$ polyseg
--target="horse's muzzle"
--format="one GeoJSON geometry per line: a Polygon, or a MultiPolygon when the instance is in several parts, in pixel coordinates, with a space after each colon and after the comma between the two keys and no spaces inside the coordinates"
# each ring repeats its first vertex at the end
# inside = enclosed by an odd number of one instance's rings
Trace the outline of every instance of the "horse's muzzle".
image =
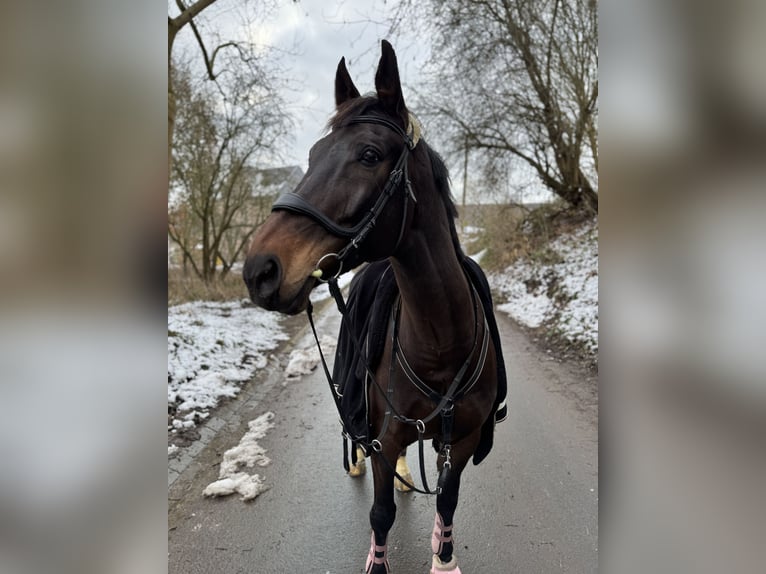
{"type": "Polygon", "coordinates": [[[279,260],[276,256],[268,254],[258,254],[247,258],[243,270],[243,278],[253,302],[262,307],[269,310],[276,310],[279,302],[279,290],[282,280],[282,267],[279,260]]]}

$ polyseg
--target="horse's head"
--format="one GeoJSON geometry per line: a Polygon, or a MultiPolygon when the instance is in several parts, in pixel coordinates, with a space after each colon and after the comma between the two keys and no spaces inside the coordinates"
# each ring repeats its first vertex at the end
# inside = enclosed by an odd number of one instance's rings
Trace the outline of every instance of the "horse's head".
{"type": "Polygon", "coordinates": [[[365,261],[380,259],[393,254],[412,216],[411,204],[414,197],[407,183],[407,157],[419,136],[404,104],[395,53],[389,42],[383,41],[382,54],[375,77],[376,95],[362,96],[354,85],[342,58],[338,66],[335,82],[336,115],[330,121],[331,132],[314,144],[310,152],[308,171],[293,193],[285,194],[276,201],[268,218],[255,234],[246,259],[243,275],[253,301],[264,308],[294,314],[306,309],[310,292],[318,282],[319,269],[325,278],[349,269],[365,261]]]}

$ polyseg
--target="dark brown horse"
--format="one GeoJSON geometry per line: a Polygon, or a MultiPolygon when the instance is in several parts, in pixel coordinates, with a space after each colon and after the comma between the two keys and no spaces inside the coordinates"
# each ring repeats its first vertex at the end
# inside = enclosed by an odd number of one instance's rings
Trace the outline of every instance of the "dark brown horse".
{"type": "Polygon", "coordinates": [[[369,516],[373,534],[365,572],[372,574],[389,573],[386,539],[395,518],[394,468],[397,455],[408,445],[432,438],[438,451],[439,484],[432,542],[433,572],[460,573],[453,550],[452,529],[462,471],[488,434],[491,438],[498,401],[498,359],[500,352],[489,333],[487,308],[477,302],[476,290],[468,280],[454,224],[456,211],[450,195],[446,169],[438,155],[421,139],[418,123],[405,107],[394,49],[385,40],[375,79],[376,95],[360,96],[341,58],[335,81],[336,112],[330,123],[331,131],[311,148],[307,173],[294,192],[278,199],[271,215],[255,234],[244,268],[244,277],[253,301],[268,309],[293,314],[306,310],[311,290],[325,279],[365,262],[389,259],[400,297],[379,362],[369,375],[375,381],[368,392],[371,465],[374,477],[374,502],[369,516]]]}

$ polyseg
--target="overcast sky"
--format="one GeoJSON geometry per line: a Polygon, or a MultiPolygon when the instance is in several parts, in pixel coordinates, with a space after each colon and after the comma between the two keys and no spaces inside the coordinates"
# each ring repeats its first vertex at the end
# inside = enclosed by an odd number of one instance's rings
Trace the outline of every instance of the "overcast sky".
{"type": "MultiPolygon", "coordinates": [[[[334,110],[334,76],[340,58],[345,57],[351,76],[361,93],[374,90],[374,74],[380,54],[380,41],[385,38],[391,40],[396,52],[406,101],[413,109],[414,89],[423,89],[424,85],[418,82],[430,49],[430,41],[404,29],[394,38],[388,37],[389,29],[386,16],[395,10],[398,0],[281,0],[276,11],[265,19],[261,18],[247,30],[243,29],[241,8],[227,0],[214,4],[205,13],[210,29],[219,30],[224,39],[250,37],[260,45],[268,45],[291,53],[282,57],[282,66],[297,90],[286,93],[296,125],[293,144],[287,148],[284,163],[306,169],[309,149],[323,134],[326,123],[334,110]]],[[[529,175],[517,174],[519,190],[523,189],[526,201],[538,201],[548,195],[536,179],[529,189],[529,175]]],[[[448,159],[454,195],[459,198],[462,193],[462,163],[448,159]]],[[[190,32],[186,29],[179,38],[179,50],[197,50],[190,32]]],[[[481,187],[480,173],[470,173],[473,186],[481,187]]]]}
{"type": "MultiPolygon", "coordinates": [[[[334,109],[334,78],[337,65],[341,57],[345,57],[354,82],[362,93],[374,89],[374,73],[380,54],[380,40],[387,37],[388,27],[384,22],[383,10],[390,10],[395,3],[390,0],[385,4],[380,0],[343,1],[335,0],[300,0],[299,2],[283,1],[276,15],[256,28],[255,37],[259,42],[299,53],[285,58],[290,75],[301,89],[299,93],[288,94],[297,124],[295,144],[290,151],[287,161],[306,168],[309,148],[322,134],[326,123],[334,109]]],[[[397,54],[406,97],[408,78],[416,78],[428,52],[427,41],[418,45],[412,38],[393,41],[397,54]]]]}

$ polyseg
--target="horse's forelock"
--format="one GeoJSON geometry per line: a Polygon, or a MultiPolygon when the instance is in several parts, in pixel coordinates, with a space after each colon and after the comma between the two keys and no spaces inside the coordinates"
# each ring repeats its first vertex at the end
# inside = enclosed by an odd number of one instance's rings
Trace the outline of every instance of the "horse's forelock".
{"type": "Polygon", "coordinates": [[[378,104],[378,100],[376,96],[368,94],[367,95],[349,100],[345,102],[336,108],[336,112],[329,120],[327,126],[329,130],[335,129],[346,125],[351,118],[365,114],[378,104]]]}

